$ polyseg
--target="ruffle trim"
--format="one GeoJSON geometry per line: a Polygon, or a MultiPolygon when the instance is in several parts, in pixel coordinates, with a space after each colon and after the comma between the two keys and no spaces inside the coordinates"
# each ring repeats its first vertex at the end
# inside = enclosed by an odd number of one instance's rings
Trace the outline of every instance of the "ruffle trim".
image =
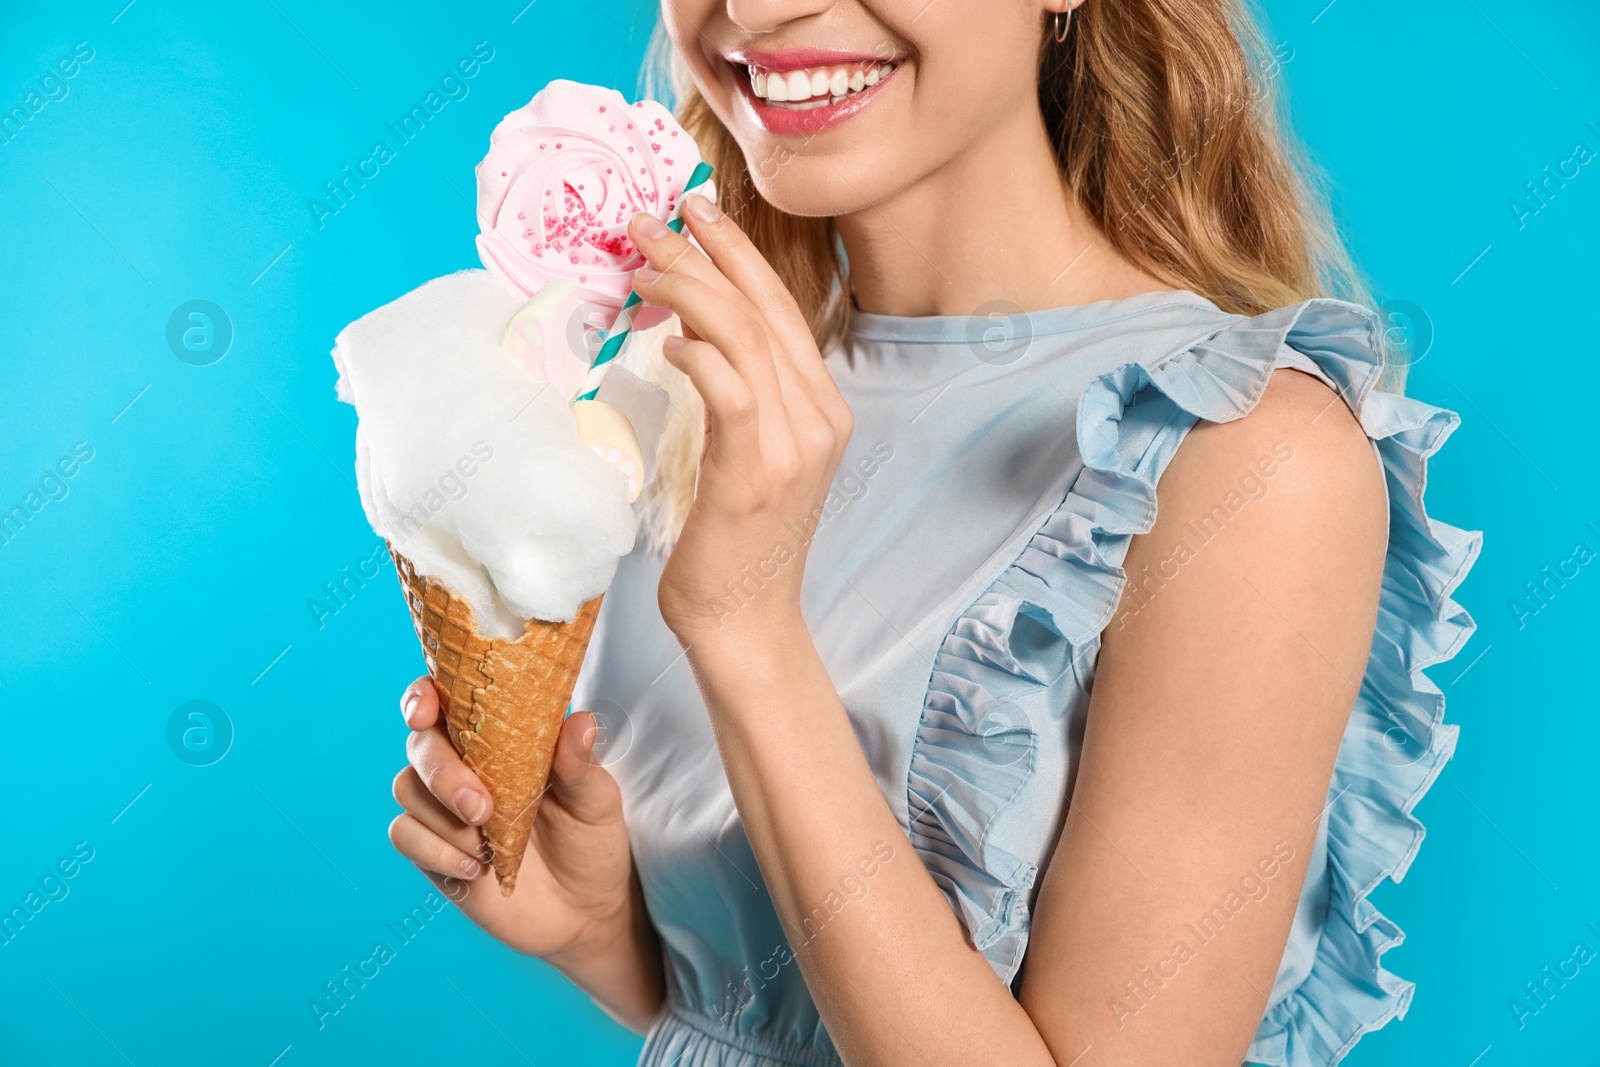
{"type": "MultiPolygon", "coordinates": [[[[636,1067],[794,1067],[839,1067],[840,1062],[828,1043],[825,1047],[801,1048],[749,1034],[742,1034],[720,1026],[715,1020],[670,1003],[651,1027],[636,1067]]],[[[819,1022],[817,1028],[821,1041],[827,1042],[825,1031],[819,1022]]]]}
{"type": "Polygon", "coordinates": [[[1327,813],[1329,903],[1309,975],[1268,1010],[1249,1051],[1248,1061],[1276,1067],[1327,1067],[1346,1055],[1362,1035],[1406,1014],[1414,987],[1381,967],[1381,956],[1404,936],[1368,899],[1380,881],[1402,879],[1425,834],[1412,811],[1454,752],[1457,728],[1443,723],[1444,695],[1422,672],[1455,656],[1475,630],[1473,620],[1451,597],[1479,554],[1481,535],[1431,520],[1423,508],[1427,461],[1460,423],[1456,413],[1375,389],[1383,371],[1382,327],[1375,314],[1353,303],[1317,299],[1234,321],[1148,365],[1130,361],[1093,380],[1079,400],[1076,434],[1085,469],[1017,557],[957,620],[936,656],[907,778],[910,840],[998,974],[1011,982],[1026,950],[1034,865],[994,845],[994,833],[1033,772],[1037,740],[1025,717],[1005,714],[1024,692],[1048,688],[1070,671],[1083,686],[1124,589],[1123,561],[1131,538],[1153,527],[1157,481],[1185,432],[1199,420],[1230,422],[1254,409],[1287,347],[1313,363],[1351,407],[1381,457],[1390,499],[1390,536],[1372,650],[1333,774],[1327,813]]]}

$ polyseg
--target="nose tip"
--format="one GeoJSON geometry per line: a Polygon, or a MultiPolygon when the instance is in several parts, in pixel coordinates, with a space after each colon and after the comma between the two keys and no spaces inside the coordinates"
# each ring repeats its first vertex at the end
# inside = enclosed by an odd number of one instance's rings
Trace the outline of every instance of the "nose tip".
{"type": "Polygon", "coordinates": [[[835,6],[837,0],[727,0],[726,9],[729,19],[742,29],[752,33],[769,33],[786,24],[808,17],[822,14],[835,6]]]}

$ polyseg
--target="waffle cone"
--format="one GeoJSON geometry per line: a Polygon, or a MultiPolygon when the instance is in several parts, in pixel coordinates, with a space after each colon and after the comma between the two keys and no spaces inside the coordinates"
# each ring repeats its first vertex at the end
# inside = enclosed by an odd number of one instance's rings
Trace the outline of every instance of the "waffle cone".
{"type": "Polygon", "coordinates": [[[411,561],[389,546],[428,668],[447,716],[449,736],[466,765],[484,782],[493,800],[492,814],[482,829],[503,895],[511,896],[546,785],[558,736],[601,603],[600,595],[583,605],[570,623],[529,620],[518,639],[488,638],[480,632],[469,604],[438,580],[417,573],[411,561]]]}

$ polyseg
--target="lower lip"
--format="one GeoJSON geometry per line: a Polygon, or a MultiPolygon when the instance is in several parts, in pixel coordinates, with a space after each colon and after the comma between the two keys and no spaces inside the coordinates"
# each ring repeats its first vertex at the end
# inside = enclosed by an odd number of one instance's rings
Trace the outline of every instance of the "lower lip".
{"type": "Polygon", "coordinates": [[[755,94],[750,79],[742,70],[734,68],[734,75],[746,100],[764,129],[771,133],[783,136],[811,137],[833,127],[859,113],[874,100],[884,86],[890,82],[899,70],[898,65],[890,73],[875,84],[836,102],[803,110],[797,110],[774,106],[755,94]]]}

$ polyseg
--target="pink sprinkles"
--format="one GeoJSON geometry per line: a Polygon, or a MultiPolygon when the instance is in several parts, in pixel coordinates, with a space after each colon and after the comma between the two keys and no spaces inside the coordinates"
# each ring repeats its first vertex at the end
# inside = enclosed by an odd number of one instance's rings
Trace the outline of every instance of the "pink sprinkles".
{"type": "MultiPolygon", "coordinates": [[[[610,255],[613,263],[635,257],[638,253],[626,236],[626,220],[638,210],[658,211],[663,192],[666,212],[671,213],[676,201],[674,174],[659,175],[659,188],[614,191],[621,196],[616,200],[601,187],[600,200],[611,200],[615,208],[615,221],[609,227],[599,213],[604,204],[590,206],[580,194],[586,186],[561,180],[559,188],[545,188],[541,231],[536,235],[536,227],[528,223],[528,213],[519,211],[517,218],[526,225],[522,232],[529,254],[542,259],[547,249],[574,266],[589,262],[602,266],[610,255]]],[[[669,129],[663,119],[648,115],[641,128],[629,121],[625,129],[658,136],[678,137],[679,129],[669,129]]],[[[663,143],[646,139],[652,152],[667,167],[676,167],[674,158],[661,156],[663,143]]],[[[638,173],[649,181],[650,167],[641,165],[638,173]]],[[[605,175],[620,174],[618,167],[606,166],[605,175]]],[[[551,151],[552,145],[540,142],[539,151],[551,151]]],[[[578,282],[587,284],[588,274],[578,274],[578,282]]],[[[564,142],[554,142],[553,150],[563,150],[564,142]]],[[[607,106],[599,105],[596,113],[605,115],[607,106]]],[[[635,154],[635,145],[625,145],[627,153],[635,154]]],[[[643,108],[647,101],[636,101],[632,106],[643,108]]],[[[607,132],[616,133],[617,125],[610,124],[607,132]]],[[[509,172],[501,171],[501,178],[509,177],[509,172]]]]}

